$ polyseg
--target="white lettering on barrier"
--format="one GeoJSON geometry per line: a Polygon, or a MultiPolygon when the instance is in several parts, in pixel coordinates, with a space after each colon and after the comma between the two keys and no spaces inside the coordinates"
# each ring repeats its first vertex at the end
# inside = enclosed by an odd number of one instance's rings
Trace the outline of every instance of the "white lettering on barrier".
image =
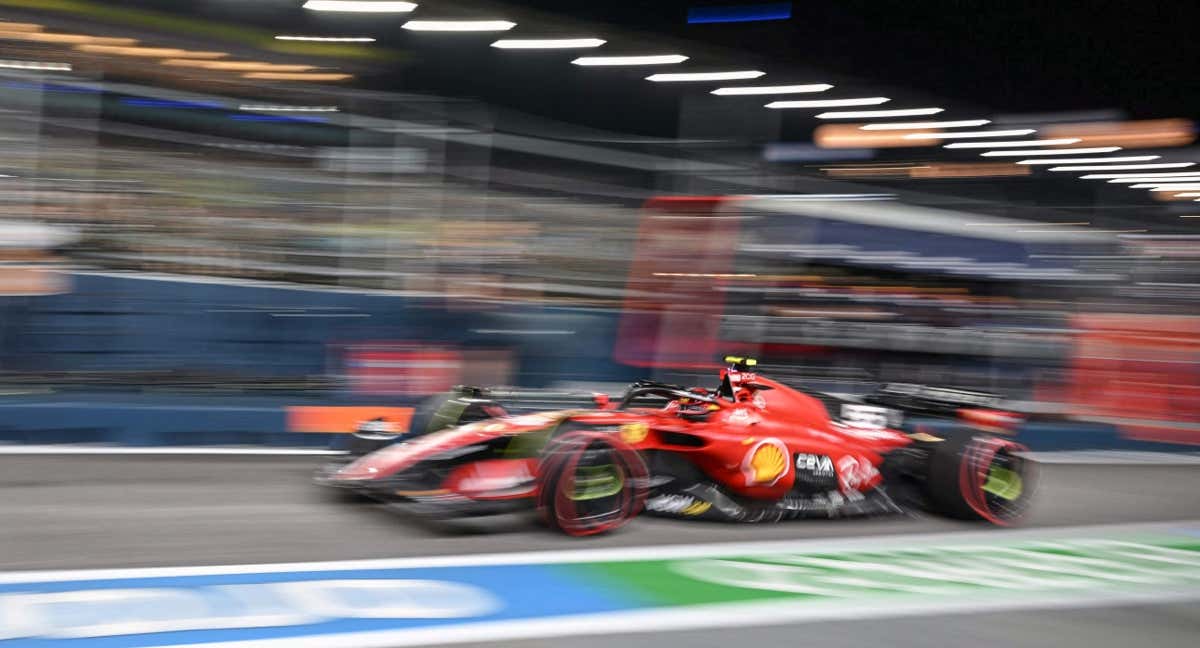
{"type": "Polygon", "coordinates": [[[308,624],[341,618],[412,618],[435,619],[474,617],[489,614],[501,606],[488,592],[467,584],[430,580],[398,579],[344,579],[179,588],[142,588],[78,590],[65,592],[0,594],[0,640],[33,637],[73,639],[192,630],[270,627],[308,624]]]}

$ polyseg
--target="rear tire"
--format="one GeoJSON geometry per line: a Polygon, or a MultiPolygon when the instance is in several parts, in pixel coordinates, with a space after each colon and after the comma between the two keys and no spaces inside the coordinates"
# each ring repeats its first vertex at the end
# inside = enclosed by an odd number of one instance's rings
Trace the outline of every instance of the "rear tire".
{"type": "Polygon", "coordinates": [[[956,434],[934,444],[932,448],[925,485],[927,499],[934,511],[949,517],[967,520],[983,520],[994,524],[1006,526],[1019,523],[1026,512],[1036,483],[1036,476],[1030,461],[1016,455],[1027,450],[1024,446],[1005,438],[988,435],[956,434]]]}

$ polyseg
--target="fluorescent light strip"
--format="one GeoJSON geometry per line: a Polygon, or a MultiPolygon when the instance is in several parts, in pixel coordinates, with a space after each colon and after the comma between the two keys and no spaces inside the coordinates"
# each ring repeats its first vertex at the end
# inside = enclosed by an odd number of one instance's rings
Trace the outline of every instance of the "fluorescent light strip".
{"type": "Polygon", "coordinates": [[[1116,184],[1132,184],[1154,182],[1160,183],[1175,182],[1200,182],[1200,174],[1192,173],[1193,174],[1165,177],[1155,177],[1155,175],[1142,176],[1112,179],[1107,181],[1107,183],[1116,184]]]}
{"type": "Polygon", "coordinates": [[[239,106],[238,110],[260,112],[337,112],[338,108],[334,106],[297,106],[275,105],[264,105],[244,104],[239,106]]]}
{"type": "Polygon", "coordinates": [[[911,130],[933,128],[948,128],[971,127],[983,126],[991,123],[990,120],[982,119],[975,120],[943,121],[913,122],[868,124],[860,127],[861,130],[911,130]]]}
{"type": "Polygon", "coordinates": [[[1051,155],[1090,154],[1117,152],[1123,148],[1115,145],[1108,147],[1067,148],[1059,149],[1038,149],[1003,151],[991,151],[980,154],[981,156],[988,157],[995,157],[1041,155],[1051,155]]]}
{"type": "Polygon", "coordinates": [[[981,138],[1022,136],[1034,133],[1036,129],[1017,129],[1015,130],[1002,130],[954,133],[916,133],[905,135],[903,139],[937,139],[966,138],[981,138]]]}
{"type": "Polygon", "coordinates": [[[501,39],[492,43],[491,47],[502,49],[577,49],[598,47],[606,43],[605,39],[593,38],[566,38],[562,39],[501,39]]]}
{"type": "Polygon", "coordinates": [[[1096,165],[1054,167],[1048,170],[1057,172],[1090,171],[1125,170],[1150,169],[1175,168],[1184,168],[1194,166],[1196,162],[1183,162],[1179,163],[1162,163],[1140,164],[1096,165]]]}
{"type": "Polygon", "coordinates": [[[677,54],[668,55],[646,55],[624,56],[604,56],[580,57],[573,60],[571,64],[582,66],[626,66],[676,64],[686,61],[689,57],[677,54]]]}
{"type": "Polygon", "coordinates": [[[759,78],[767,73],[756,70],[742,70],[740,71],[710,72],[678,73],[661,73],[648,76],[646,80],[654,82],[678,82],[701,81],[720,81],[759,78]]]}
{"type": "Polygon", "coordinates": [[[1162,157],[1158,155],[1148,155],[1144,156],[1123,156],[1107,158],[1080,158],[1058,159],[1036,159],[1020,160],[1015,164],[1026,165],[1049,164],[1069,164],[1073,163],[1082,164],[1113,162],[1138,162],[1156,160],[1162,157]]]}
{"type": "Polygon", "coordinates": [[[1066,145],[1073,144],[1083,141],[1079,138],[1060,138],[1058,139],[1028,140],[1018,141],[992,142],[957,142],[944,145],[943,148],[950,149],[995,148],[1031,146],[1043,146],[1066,145]]]}
{"type": "Polygon", "coordinates": [[[809,93],[823,92],[835,87],[829,84],[801,84],[799,85],[760,86],[725,87],[714,90],[710,94],[719,95],[752,95],[809,93]]]}
{"type": "Polygon", "coordinates": [[[72,71],[72,66],[67,63],[9,60],[0,60],[0,68],[47,71],[72,71]]]}
{"type": "Polygon", "coordinates": [[[302,8],[317,11],[352,12],[387,13],[407,13],[416,9],[418,5],[412,2],[389,1],[339,0],[308,0],[302,8]]]}
{"type": "Polygon", "coordinates": [[[1190,192],[1186,192],[1180,193],[1175,196],[1177,198],[1200,198],[1200,192],[1190,192]]]}
{"type": "Polygon", "coordinates": [[[845,119],[901,117],[933,115],[944,111],[944,108],[928,108],[884,110],[846,111],[825,112],[815,116],[819,119],[845,119]]]}
{"type": "Polygon", "coordinates": [[[891,98],[881,97],[865,97],[863,98],[831,99],[825,100],[802,100],[778,101],[769,103],[764,107],[775,109],[798,108],[817,108],[836,107],[877,105],[889,102],[891,98]]]}
{"type": "Polygon", "coordinates": [[[1194,183],[1179,183],[1173,184],[1151,183],[1131,185],[1129,188],[1136,189],[1149,189],[1152,191],[1173,191],[1196,190],[1200,190],[1200,183],[1192,182],[1194,183]]]}
{"type": "Polygon", "coordinates": [[[375,42],[377,39],[370,37],[336,37],[314,36],[282,35],[278,35],[274,37],[276,40],[293,41],[324,42],[375,42]]]}
{"type": "Polygon", "coordinates": [[[506,31],[515,27],[516,23],[503,20],[408,20],[400,28],[411,31],[452,32],[483,32],[506,31]]]}
{"type": "Polygon", "coordinates": [[[318,11],[342,11],[364,13],[408,13],[416,8],[415,2],[403,2],[352,0],[308,0],[304,5],[305,10],[318,11]]]}
{"type": "Polygon", "coordinates": [[[1128,178],[1188,178],[1188,176],[1200,175],[1200,172],[1165,172],[1163,173],[1095,173],[1079,176],[1080,180],[1109,180],[1115,182],[1128,178]]]}

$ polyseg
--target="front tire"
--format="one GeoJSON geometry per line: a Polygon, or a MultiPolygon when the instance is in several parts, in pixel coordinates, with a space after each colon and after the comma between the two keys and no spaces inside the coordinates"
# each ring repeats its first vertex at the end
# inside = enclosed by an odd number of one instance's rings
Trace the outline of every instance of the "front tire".
{"type": "Polygon", "coordinates": [[[1028,450],[1020,444],[1005,438],[988,435],[961,434],[953,436],[935,444],[930,455],[926,484],[926,496],[934,511],[949,517],[968,520],[982,520],[998,525],[1007,526],[1018,524],[1027,512],[1036,483],[1036,476],[1032,463],[1020,455],[1028,450]]]}
{"type": "Polygon", "coordinates": [[[548,526],[569,535],[578,537],[609,532],[622,526],[642,511],[647,492],[648,473],[645,463],[637,451],[610,432],[577,430],[563,432],[550,441],[544,451],[538,472],[541,481],[537,497],[538,510],[548,526]]]}

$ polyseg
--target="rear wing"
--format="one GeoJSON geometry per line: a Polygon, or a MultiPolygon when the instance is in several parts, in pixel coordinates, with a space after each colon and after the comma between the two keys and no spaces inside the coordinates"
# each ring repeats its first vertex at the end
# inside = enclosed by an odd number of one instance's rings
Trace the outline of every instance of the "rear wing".
{"type": "Polygon", "coordinates": [[[998,395],[986,392],[903,383],[888,383],[863,398],[864,402],[930,416],[958,417],[961,409],[978,409],[997,410],[1002,409],[1003,399],[998,395]]]}

